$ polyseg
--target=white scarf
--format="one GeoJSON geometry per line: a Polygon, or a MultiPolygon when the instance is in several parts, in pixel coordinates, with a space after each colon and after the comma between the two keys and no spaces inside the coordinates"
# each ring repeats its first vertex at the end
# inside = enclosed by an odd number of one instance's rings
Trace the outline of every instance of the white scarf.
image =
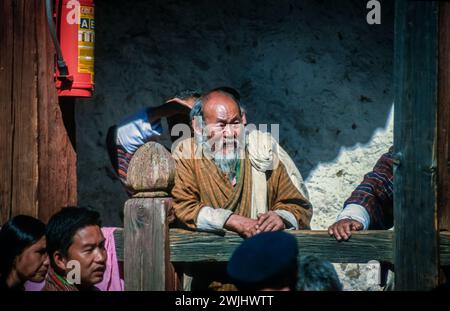
{"type": "Polygon", "coordinates": [[[251,218],[256,219],[259,213],[265,213],[268,211],[267,198],[267,188],[266,171],[276,169],[280,161],[283,163],[292,182],[298,190],[305,198],[309,200],[308,192],[301,175],[294,162],[287,153],[269,133],[265,133],[258,130],[254,130],[248,133],[247,148],[249,155],[250,161],[252,165],[252,197],[251,218]]]}

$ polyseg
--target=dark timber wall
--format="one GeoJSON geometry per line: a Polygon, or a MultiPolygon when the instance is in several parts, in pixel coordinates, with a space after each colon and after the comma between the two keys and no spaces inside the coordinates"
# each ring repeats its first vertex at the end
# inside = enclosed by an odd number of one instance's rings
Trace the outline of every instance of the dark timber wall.
{"type": "Polygon", "coordinates": [[[47,221],[49,217],[63,206],[72,205],[77,203],[76,164],[76,155],[74,147],[74,126],[73,101],[59,102],[53,80],[54,66],[54,51],[47,27],[45,14],[44,1],[6,0],[0,2],[0,143],[0,219],[2,223],[12,216],[19,214],[28,214],[47,221]]]}

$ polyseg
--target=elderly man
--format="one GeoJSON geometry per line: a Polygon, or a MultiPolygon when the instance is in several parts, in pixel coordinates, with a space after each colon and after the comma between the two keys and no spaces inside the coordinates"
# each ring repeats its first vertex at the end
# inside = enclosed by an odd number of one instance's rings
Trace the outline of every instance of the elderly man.
{"type": "Polygon", "coordinates": [[[261,232],[276,231],[286,229],[309,229],[310,220],[312,215],[312,207],[293,176],[300,175],[290,159],[280,147],[280,151],[270,155],[274,160],[267,165],[265,149],[271,150],[277,147],[270,138],[256,139],[258,135],[245,135],[242,114],[238,100],[232,94],[222,90],[214,90],[197,99],[192,109],[191,116],[195,137],[183,141],[175,148],[173,154],[177,164],[175,183],[172,193],[174,200],[175,215],[181,224],[192,229],[221,232],[225,229],[236,232],[244,237],[250,237],[261,232]]]}

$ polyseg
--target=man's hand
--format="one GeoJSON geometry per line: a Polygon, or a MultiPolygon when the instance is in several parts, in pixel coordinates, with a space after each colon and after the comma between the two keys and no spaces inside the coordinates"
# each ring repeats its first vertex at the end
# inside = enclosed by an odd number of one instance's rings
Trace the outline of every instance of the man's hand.
{"type": "Polygon", "coordinates": [[[151,110],[148,114],[149,123],[153,124],[155,121],[165,117],[169,117],[180,114],[185,115],[189,115],[190,111],[192,107],[195,102],[195,98],[191,97],[192,98],[182,99],[174,97],[168,100],[163,104],[151,110]]]}
{"type": "Polygon", "coordinates": [[[285,229],[285,225],[282,218],[276,213],[274,211],[270,211],[268,212],[263,214],[259,214],[258,217],[257,226],[256,224],[257,233],[272,231],[277,231],[285,229]]]}
{"type": "Polygon", "coordinates": [[[257,220],[238,215],[232,214],[224,224],[224,228],[228,230],[233,231],[245,238],[248,238],[255,235],[257,232],[256,233],[256,228],[257,220]]]}
{"type": "Polygon", "coordinates": [[[183,106],[189,109],[189,110],[192,109],[196,99],[194,97],[190,97],[185,99],[181,99],[177,97],[176,97],[168,99],[165,103],[166,105],[169,104],[175,103],[183,106]]]}
{"type": "Polygon", "coordinates": [[[363,229],[363,224],[353,219],[343,219],[336,222],[328,228],[328,232],[330,235],[335,237],[337,241],[343,240],[347,240],[349,239],[351,235],[351,231],[358,231],[363,229]]]}

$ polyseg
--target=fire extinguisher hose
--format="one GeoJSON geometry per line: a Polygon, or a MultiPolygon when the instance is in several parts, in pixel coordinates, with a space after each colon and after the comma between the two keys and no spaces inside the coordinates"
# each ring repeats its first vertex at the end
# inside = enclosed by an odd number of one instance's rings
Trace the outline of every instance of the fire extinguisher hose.
{"type": "Polygon", "coordinates": [[[51,36],[53,42],[57,53],[57,65],[60,75],[60,77],[68,77],[69,73],[67,65],[63,57],[61,48],[57,38],[54,22],[53,21],[51,0],[46,0],[46,9],[47,21],[51,36]]]}

